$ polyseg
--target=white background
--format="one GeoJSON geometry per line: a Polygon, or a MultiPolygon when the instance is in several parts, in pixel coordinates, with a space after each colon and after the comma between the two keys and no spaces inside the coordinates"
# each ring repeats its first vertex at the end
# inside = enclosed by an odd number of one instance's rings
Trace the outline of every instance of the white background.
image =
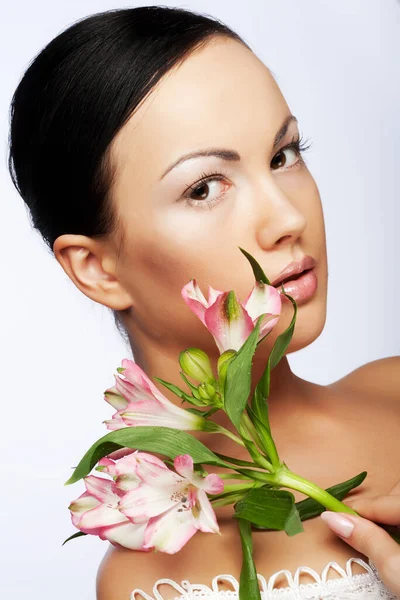
{"type": "MultiPolygon", "coordinates": [[[[73,285],[31,226],[23,203],[13,187],[6,168],[8,111],[11,95],[32,57],[63,29],[81,17],[108,9],[147,4],[89,0],[19,0],[2,4],[0,19],[1,67],[0,114],[3,155],[0,167],[1,197],[0,209],[1,311],[1,484],[1,598],[37,600],[95,600],[95,573],[108,544],[90,535],[61,546],[62,541],[75,531],[71,523],[67,504],[83,492],[83,483],[62,487],[74,466],[93,441],[107,432],[101,420],[111,417],[112,409],[103,401],[103,391],[114,383],[113,374],[124,357],[131,357],[107,310],[83,296],[73,285]]],[[[309,347],[289,357],[295,373],[318,383],[330,383],[359,366],[374,359],[399,354],[398,295],[399,253],[400,71],[400,4],[394,0],[310,0],[216,1],[164,2],[217,16],[238,32],[273,71],[304,136],[314,141],[305,158],[320,188],[326,220],[329,267],[328,316],[324,333],[309,347]]]]}

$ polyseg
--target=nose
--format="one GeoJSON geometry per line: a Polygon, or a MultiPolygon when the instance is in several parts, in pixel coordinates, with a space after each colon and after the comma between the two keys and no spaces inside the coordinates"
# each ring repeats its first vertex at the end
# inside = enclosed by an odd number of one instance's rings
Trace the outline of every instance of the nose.
{"type": "Polygon", "coordinates": [[[272,179],[266,184],[268,189],[263,189],[258,196],[259,200],[257,204],[258,211],[256,224],[258,241],[260,247],[269,250],[280,248],[284,245],[293,246],[303,233],[307,224],[306,216],[299,207],[279,185],[272,179]]]}

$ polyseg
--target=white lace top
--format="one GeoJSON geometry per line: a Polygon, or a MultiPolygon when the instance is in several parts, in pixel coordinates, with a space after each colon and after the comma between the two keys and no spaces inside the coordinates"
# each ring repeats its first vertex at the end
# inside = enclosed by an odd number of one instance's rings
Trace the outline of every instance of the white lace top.
{"type": "MultiPolygon", "coordinates": [[[[359,558],[351,558],[347,561],[345,570],[334,561],[329,562],[324,568],[321,575],[311,568],[304,566],[299,567],[293,575],[287,569],[276,572],[267,581],[263,576],[258,575],[262,600],[270,600],[278,598],[282,600],[383,600],[400,600],[400,598],[396,596],[387,589],[379,577],[376,567],[371,560],[367,563],[359,558]],[[278,577],[283,574],[287,577],[288,586],[283,588],[275,588],[275,583],[278,577]],[[315,579],[315,583],[299,583],[300,573],[308,573],[315,579]],[[366,573],[352,574],[352,563],[357,563],[364,567],[366,573]],[[331,568],[341,577],[327,578],[331,568]]],[[[238,600],[239,582],[230,574],[220,574],[213,579],[210,587],[200,584],[193,584],[184,579],[180,584],[168,578],[160,579],[154,584],[152,597],[138,588],[131,592],[131,600],[138,600],[142,598],[146,600],[165,600],[159,589],[161,585],[167,585],[178,593],[173,600],[191,600],[197,598],[216,600],[228,598],[238,600]],[[219,587],[222,582],[224,590],[219,587]]]]}

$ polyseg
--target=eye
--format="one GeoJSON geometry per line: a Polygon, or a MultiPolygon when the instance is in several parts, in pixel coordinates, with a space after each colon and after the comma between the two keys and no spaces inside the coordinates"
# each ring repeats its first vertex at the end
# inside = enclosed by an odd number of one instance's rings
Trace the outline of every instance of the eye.
{"type": "Polygon", "coordinates": [[[185,200],[185,206],[195,207],[201,209],[209,208],[210,209],[218,203],[227,193],[226,184],[225,187],[221,184],[226,180],[226,175],[219,172],[217,173],[203,173],[202,179],[189,186],[188,190],[184,193],[183,197],[185,200]]]}
{"type": "Polygon", "coordinates": [[[304,161],[302,157],[302,153],[309,148],[312,144],[305,145],[301,136],[297,139],[293,138],[291,142],[282,148],[274,157],[271,162],[271,169],[276,170],[282,168],[290,168],[295,166],[298,164],[304,164],[304,161]]]}

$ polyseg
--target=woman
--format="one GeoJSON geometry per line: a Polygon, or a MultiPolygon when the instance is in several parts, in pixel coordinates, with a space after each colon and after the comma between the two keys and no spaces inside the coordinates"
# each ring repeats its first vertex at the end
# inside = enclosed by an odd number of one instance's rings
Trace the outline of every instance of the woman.
{"type": "MultiPolygon", "coordinates": [[[[12,106],[10,168],[12,179],[31,212],[33,223],[53,251],[58,262],[82,293],[113,311],[117,325],[130,342],[134,359],[150,378],[156,376],[180,386],[178,355],[184,347],[201,347],[216,363],[219,354],[212,338],[190,310],[182,310],[181,288],[194,276],[201,289],[235,290],[243,300],[254,283],[251,269],[237,248],[241,246],[256,258],[272,282],[279,282],[287,265],[295,262],[295,273],[309,272],[285,285],[300,307],[289,353],[310,345],[322,332],[326,319],[327,261],[323,212],[318,189],[301,155],[306,148],[299,135],[298,125],[269,70],[238,35],[220,22],[189,11],[156,6],[110,11],[85,18],[59,35],[35,58],[16,90],[12,106]]],[[[285,356],[272,372],[269,405],[271,427],[279,452],[291,469],[325,488],[367,469],[369,476],[345,501],[363,515],[349,523],[328,514],[333,531],[319,518],[304,522],[304,534],[291,537],[280,531],[254,534],[254,555],[258,572],[267,579],[283,568],[293,574],[302,564],[321,574],[331,560],[337,567],[325,572],[330,594],[318,584],[312,598],[393,598],[400,594],[400,549],[385,531],[370,521],[400,524],[398,455],[400,435],[399,356],[366,364],[330,386],[316,385],[293,374],[285,356]],[[343,579],[345,566],[350,577],[343,579]]],[[[216,510],[222,536],[196,535],[177,555],[135,552],[111,545],[100,567],[97,582],[97,600],[162,597],[175,598],[182,579],[209,586],[214,576],[225,572],[239,579],[242,552],[230,505],[216,510]],[[152,585],[165,577],[172,583],[159,585],[158,597],[152,585]]],[[[260,378],[274,341],[292,320],[292,305],[284,302],[281,319],[254,357],[254,382],[260,378]]],[[[215,451],[233,455],[232,445],[216,436],[195,435],[215,451]]],[[[315,582],[315,576],[303,572],[294,586],[315,582]]],[[[277,577],[274,588],[287,587],[288,579],[277,577]]],[[[176,404],[176,397],[163,388],[163,393],[176,404]]],[[[218,416],[219,422],[229,427],[223,413],[218,416]]],[[[285,597],[301,597],[295,589],[285,597]]],[[[294,491],[296,501],[305,497],[294,491]]]]}

